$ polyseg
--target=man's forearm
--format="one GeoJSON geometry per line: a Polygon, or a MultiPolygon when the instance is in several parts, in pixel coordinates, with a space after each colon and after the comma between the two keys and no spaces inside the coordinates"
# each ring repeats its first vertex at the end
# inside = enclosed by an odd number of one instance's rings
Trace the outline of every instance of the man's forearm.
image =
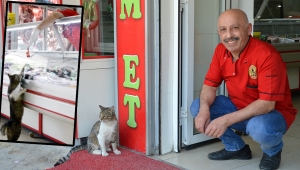
{"type": "Polygon", "coordinates": [[[216,92],[217,88],[216,87],[206,86],[208,85],[203,85],[200,93],[200,110],[203,109],[209,109],[210,105],[214,102],[216,96],[216,92]]]}
{"type": "Polygon", "coordinates": [[[44,29],[55,22],[55,20],[61,18],[65,16],[61,13],[56,11],[55,11],[52,13],[43,20],[37,27],[39,30],[43,30],[44,29]]]}
{"type": "Polygon", "coordinates": [[[268,113],[273,110],[274,110],[276,102],[277,101],[270,101],[262,100],[258,99],[244,108],[235,112],[225,115],[227,121],[227,125],[230,126],[233,124],[246,120],[259,115],[268,113]]]}
{"type": "MultiPolygon", "coordinates": [[[[27,50],[29,50],[29,49],[33,42],[37,40],[39,36],[39,32],[55,22],[55,20],[61,18],[65,16],[62,13],[55,11],[54,12],[50,14],[50,15],[46,17],[46,19],[41,22],[33,31],[29,41],[27,45],[27,50]]],[[[29,57],[30,56],[29,51],[26,52],[27,57],[29,57]]]]}

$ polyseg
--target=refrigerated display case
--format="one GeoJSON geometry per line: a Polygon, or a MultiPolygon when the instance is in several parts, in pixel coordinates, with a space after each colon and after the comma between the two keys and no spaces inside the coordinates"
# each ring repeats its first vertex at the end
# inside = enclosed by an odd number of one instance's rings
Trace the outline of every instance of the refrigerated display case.
{"type": "MultiPolygon", "coordinates": [[[[23,87],[27,89],[24,97],[24,101],[25,110],[22,121],[22,125],[39,134],[48,138],[60,144],[64,144],[73,145],[76,105],[76,100],[79,64],[80,62],[80,52],[73,47],[67,48],[69,43],[63,34],[63,30],[69,29],[75,25],[81,28],[81,14],[76,16],[66,17],[56,20],[54,24],[48,28],[40,32],[39,37],[29,49],[30,55],[26,55],[29,39],[33,30],[41,21],[25,23],[20,23],[6,27],[6,37],[3,74],[2,101],[2,106],[1,110],[2,116],[9,117],[9,104],[7,96],[7,90],[9,83],[9,79],[7,74],[19,74],[21,70],[25,65],[23,87]],[[28,36],[23,34],[28,34],[28,36]]],[[[37,8],[42,9],[46,17],[50,11],[55,10],[53,6],[37,5],[33,5],[37,8]]],[[[21,4],[13,3],[13,9],[18,9],[21,4]]],[[[78,7],[77,11],[81,11],[81,7],[78,7]]]]}
{"type": "Polygon", "coordinates": [[[300,90],[300,25],[300,1],[296,0],[254,0],[254,23],[253,27],[254,35],[258,35],[257,39],[258,38],[271,44],[280,52],[282,57],[286,64],[289,81],[290,86],[291,90],[300,90]]]}

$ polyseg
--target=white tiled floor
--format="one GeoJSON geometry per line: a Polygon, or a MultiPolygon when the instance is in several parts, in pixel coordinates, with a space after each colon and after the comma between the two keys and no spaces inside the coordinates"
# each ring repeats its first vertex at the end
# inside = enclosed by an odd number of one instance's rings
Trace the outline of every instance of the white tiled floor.
{"type": "MultiPolygon", "coordinates": [[[[259,169],[260,160],[262,156],[262,152],[259,145],[255,142],[248,136],[244,136],[243,138],[247,144],[249,144],[252,151],[253,158],[250,160],[239,160],[217,161],[208,160],[207,155],[208,153],[219,150],[225,147],[223,145],[221,142],[217,142],[189,150],[188,151],[183,149],[180,153],[171,153],[163,155],[157,156],[160,159],[166,162],[191,170],[248,170],[259,169]]],[[[281,164],[279,170],[300,170],[300,113],[294,122],[283,138],[284,143],[284,147],[282,151],[282,159],[281,164]]],[[[295,108],[300,112],[300,95],[293,96],[293,103],[295,108]]]]}

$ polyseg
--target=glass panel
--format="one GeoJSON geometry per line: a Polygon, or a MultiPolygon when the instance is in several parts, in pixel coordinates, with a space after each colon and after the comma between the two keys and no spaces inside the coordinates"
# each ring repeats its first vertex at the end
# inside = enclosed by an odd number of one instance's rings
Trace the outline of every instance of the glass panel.
{"type": "MultiPolygon", "coordinates": [[[[44,19],[43,14],[44,12],[44,8],[42,7],[30,5],[21,5],[20,3],[19,8],[19,17],[18,21],[15,22],[15,24],[21,24],[33,22],[38,21],[40,21],[44,19]],[[39,15],[40,14],[41,14],[43,15],[39,15]]],[[[17,49],[20,50],[26,50],[26,47],[29,42],[30,37],[33,30],[33,28],[27,28],[29,29],[18,30],[17,33],[18,38],[17,45],[17,49]]],[[[29,50],[41,50],[42,45],[41,45],[43,42],[43,38],[41,37],[39,37],[35,44],[31,46],[31,49],[29,50]]],[[[11,47],[12,50],[15,47],[11,47]]],[[[10,34],[11,34],[11,32],[7,32],[10,34]]],[[[12,24],[8,24],[6,25],[10,25],[12,24]]],[[[9,18],[9,13],[8,16],[9,18]]]]}
{"type": "Polygon", "coordinates": [[[254,25],[253,29],[254,33],[254,37],[259,38],[270,43],[290,43],[299,42],[300,38],[300,0],[254,0],[254,25]]]}
{"type": "MultiPolygon", "coordinates": [[[[33,80],[37,83],[43,83],[57,85],[61,85],[65,87],[76,88],[77,84],[77,76],[79,57],[79,50],[78,52],[81,24],[81,15],[76,15],[62,18],[55,20],[55,24],[51,24],[49,27],[38,33],[38,37],[29,48],[29,55],[26,54],[28,44],[33,31],[44,17],[40,17],[38,14],[45,14],[44,16],[50,15],[53,11],[59,9],[55,7],[52,8],[44,5],[24,4],[13,3],[12,9],[19,10],[19,14],[16,18],[16,23],[6,27],[5,59],[4,66],[4,73],[18,73],[26,63],[25,74],[25,78],[29,81],[33,80]]],[[[68,9],[72,9],[68,7],[60,7],[59,10],[68,9]]],[[[82,11],[79,8],[73,10],[82,11]]]]}
{"type": "MultiPolygon", "coordinates": [[[[49,9],[48,7],[44,7],[33,5],[19,5],[19,20],[15,22],[17,23],[15,24],[31,23],[30,22],[42,21],[45,17],[45,16],[49,16],[55,9],[49,9]]],[[[61,48],[54,29],[56,27],[49,26],[48,28],[40,32],[38,40],[30,47],[31,52],[32,51],[41,50],[59,51],[61,48]]],[[[18,40],[17,45],[19,50],[25,50],[30,38],[32,31],[33,33],[33,28],[27,28],[29,29],[19,30],[18,33],[18,40]]],[[[56,25],[60,37],[63,43],[63,46],[68,48],[67,51],[68,49],[73,47],[69,47],[70,45],[68,39],[63,36],[63,30],[70,29],[71,27],[70,25],[66,26],[62,25],[56,25]]]]}
{"type": "MultiPolygon", "coordinates": [[[[9,0],[9,1],[24,2],[32,2],[45,3],[49,3],[60,4],[61,2],[61,0],[9,0]]],[[[2,0],[3,4],[3,9],[4,9],[3,13],[5,16],[6,12],[6,4],[7,0],[2,0]]]]}
{"type": "MultiPolygon", "coordinates": [[[[22,100],[25,108],[24,114],[28,114],[34,120],[42,120],[58,126],[64,126],[69,133],[67,134],[74,134],[74,117],[76,118],[77,89],[78,85],[80,56],[79,49],[82,25],[82,17],[81,12],[84,7],[77,5],[68,6],[31,3],[9,2],[6,6],[11,8],[11,13],[14,13],[15,23],[5,26],[5,40],[1,88],[2,88],[2,97],[6,102],[2,103],[2,108],[1,112],[5,116],[11,118],[13,113],[8,111],[11,105],[6,96],[11,94],[10,89],[16,85],[21,89],[16,88],[16,90],[26,89],[26,94],[22,100]],[[66,48],[65,40],[70,44],[70,48],[66,48]],[[47,33],[52,31],[53,36],[49,37],[47,33]],[[50,40],[58,43],[48,44],[50,40]],[[58,10],[57,15],[53,15],[55,10],[58,10]],[[37,114],[32,114],[34,110],[37,114]],[[51,27],[50,31],[47,27],[51,27]],[[52,117],[50,121],[48,117],[52,117]]],[[[58,133],[47,134],[59,142],[54,144],[73,145],[74,135],[66,135],[58,133]]],[[[34,121],[21,121],[25,126],[32,127],[34,130],[42,132],[47,131],[47,123],[43,128],[34,126],[34,121]]],[[[31,141],[22,140],[26,143],[31,141]]]]}
{"type": "MultiPolygon", "coordinates": [[[[45,32],[39,36],[41,39],[46,41],[43,47],[40,45],[38,45],[39,48],[44,48],[44,49],[52,51],[60,51],[61,49],[60,41],[57,40],[59,40],[56,35],[57,34],[58,34],[62,42],[61,42],[63,47],[63,51],[76,51],[76,49],[64,35],[63,36],[64,32],[68,32],[69,31],[74,33],[76,30],[79,31],[76,28],[72,30],[72,28],[80,26],[80,24],[68,24],[64,25],[58,25],[56,26],[57,32],[56,34],[55,30],[55,27],[49,27],[43,31],[45,32]],[[45,36],[46,38],[44,39],[43,37],[45,36]]],[[[56,9],[51,9],[47,8],[47,12],[46,14],[47,16],[51,14],[52,12],[58,10],[56,9]]],[[[77,33],[80,34],[80,32],[77,33]]]]}
{"type": "Polygon", "coordinates": [[[100,58],[109,56],[113,57],[114,53],[114,23],[113,4],[113,0],[98,0],[96,3],[92,0],[82,0],[82,4],[84,7],[84,45],[83,44],[84,50],[84,58],[94,58],[92,57],[100,58]]]}

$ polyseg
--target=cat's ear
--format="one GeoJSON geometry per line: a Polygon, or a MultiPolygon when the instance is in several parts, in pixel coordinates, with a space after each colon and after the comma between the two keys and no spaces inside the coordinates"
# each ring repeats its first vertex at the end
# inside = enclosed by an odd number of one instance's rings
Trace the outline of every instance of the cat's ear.
{"type": "Polygon", "coordinates": [[[114,111],[114,106],[110,107],[110,110],[113,111],[114,111]]]}
{"type": "Polygon", "coordinates": [[[8,73],[4,73],[11,79],[12,75],[8,73]]]}
{"type": "Polygon", "coordinates": [[[104,110],[106,108],[100,105],[99,106],[101,110],[104,110]]]}

